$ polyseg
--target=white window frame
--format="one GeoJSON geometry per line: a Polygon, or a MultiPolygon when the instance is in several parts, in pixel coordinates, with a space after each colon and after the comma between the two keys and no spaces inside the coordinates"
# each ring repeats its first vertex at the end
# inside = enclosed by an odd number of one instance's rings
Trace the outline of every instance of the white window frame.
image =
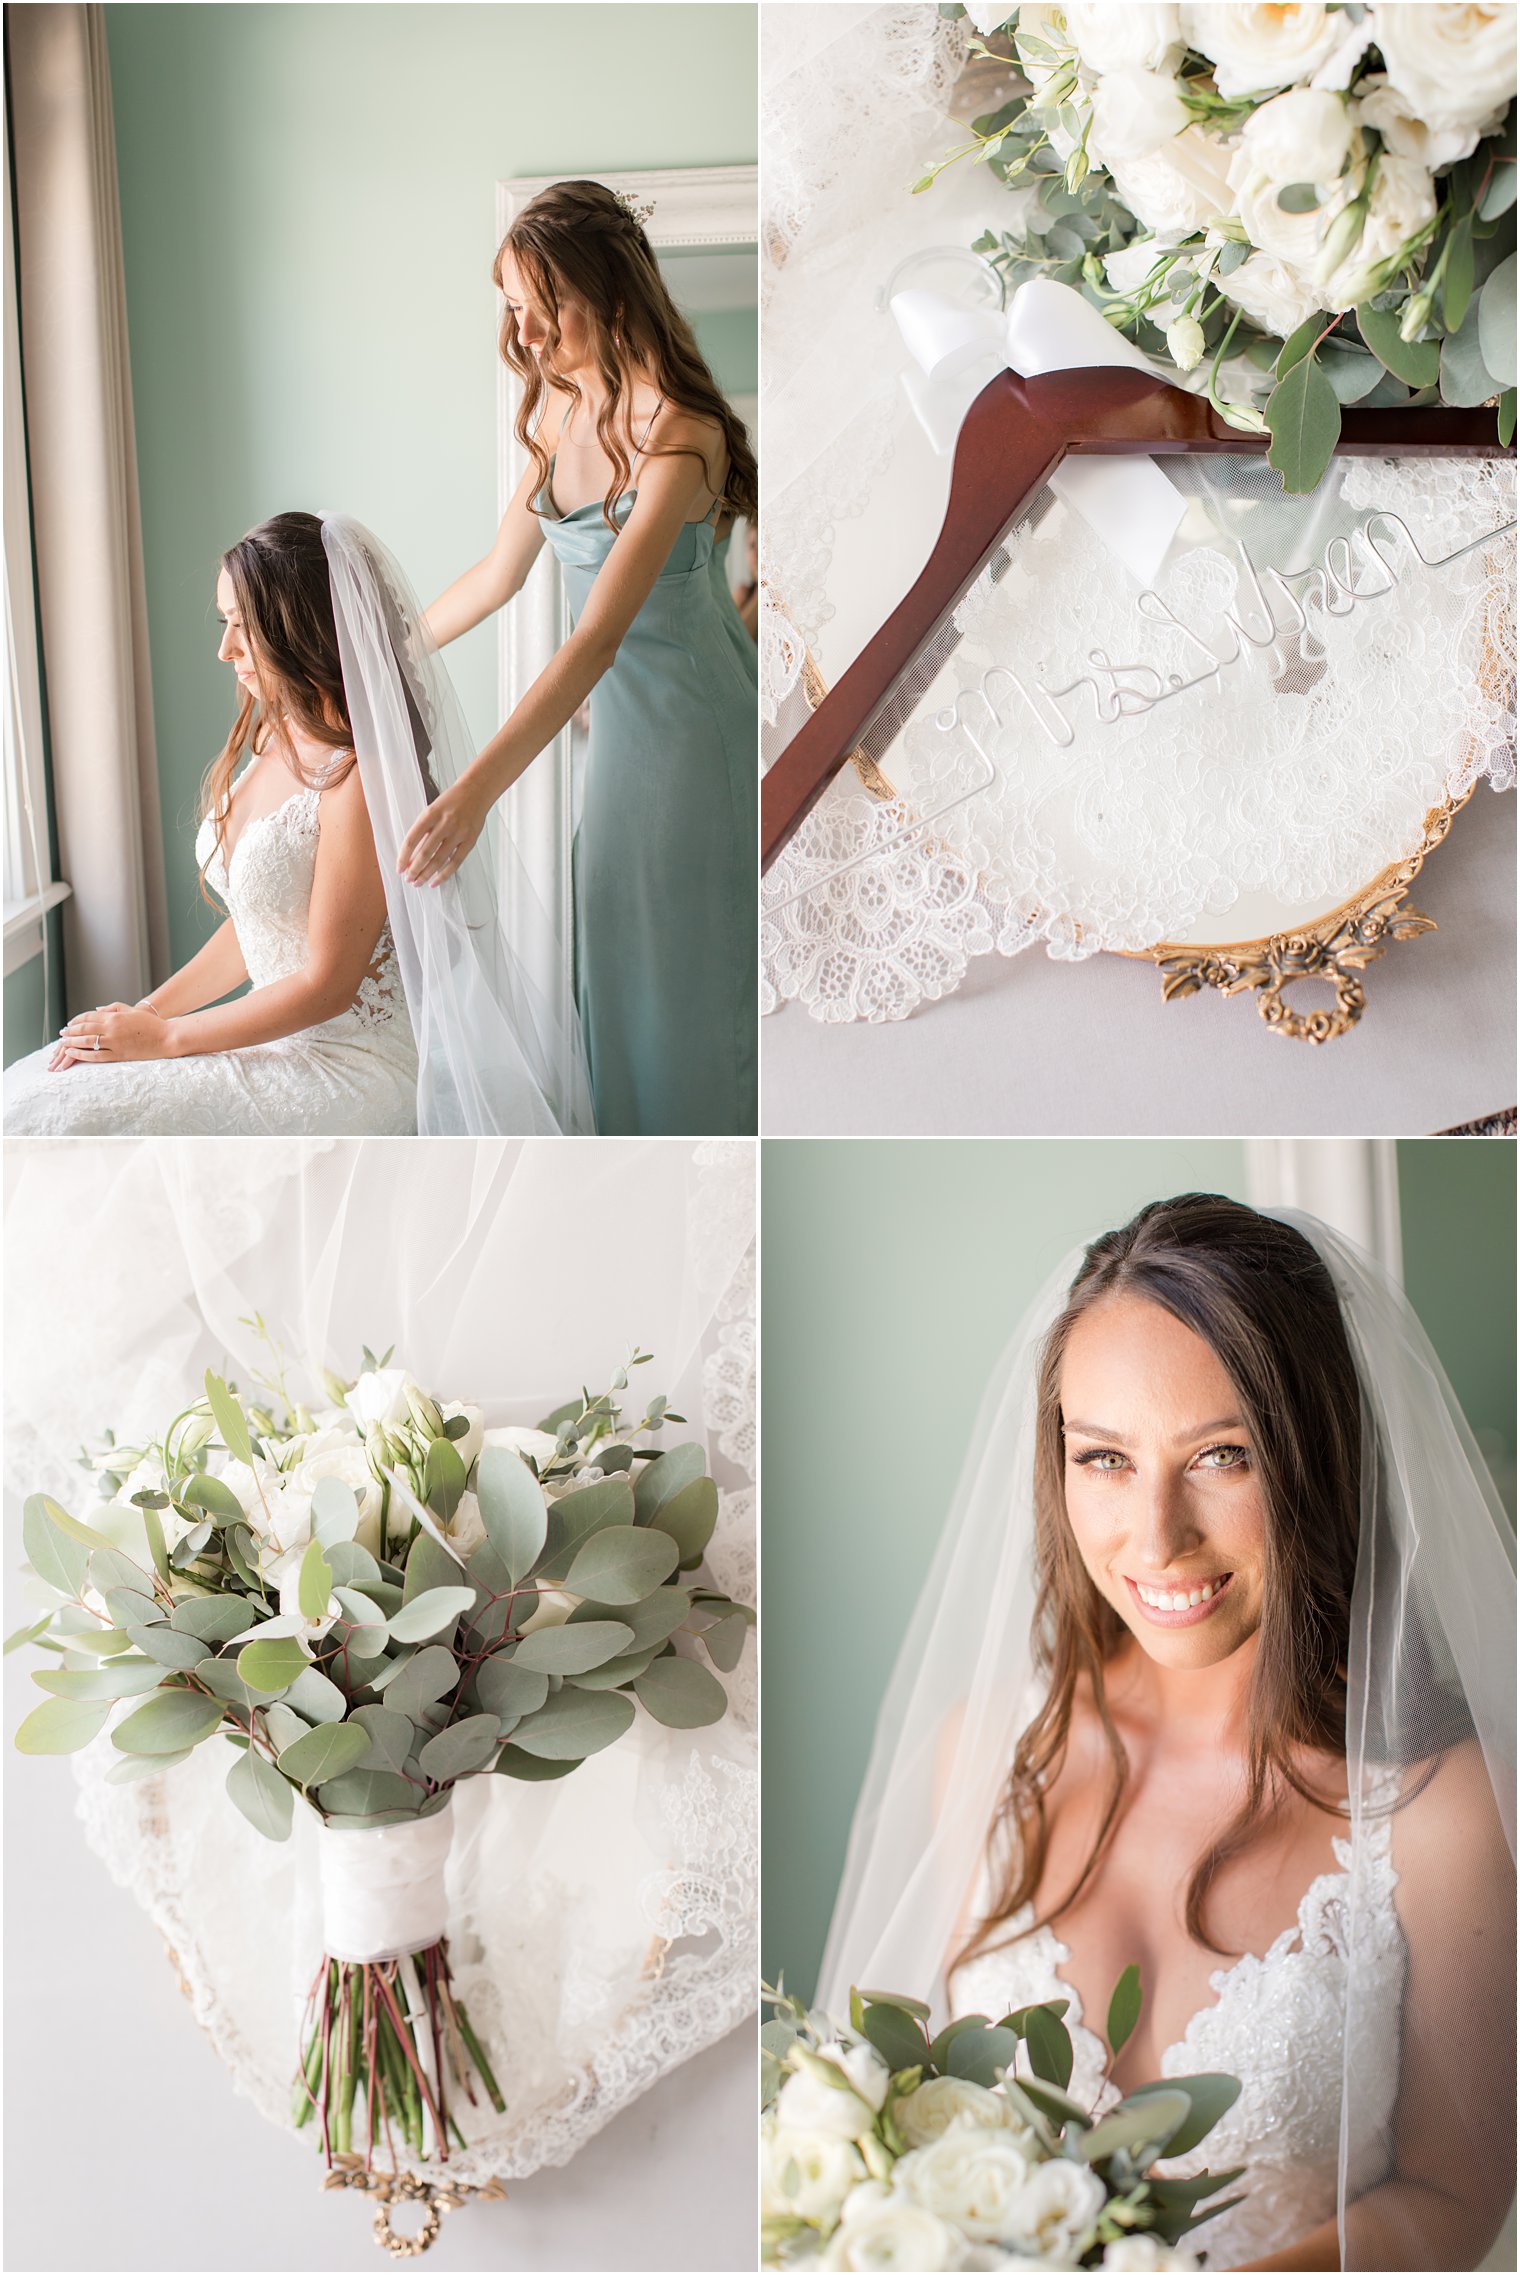
{"type": "Polygon", "coordinates": [[[3,251],[4,313],[4,383],[3,554],[5,621],[5,670],[4,973],[6,977],[45,951],[45,916],[70,895],[71,887],[51,875],[38,636],[34,593],[29,484],[26,449],[8,153],[4,169],[3,251]]]}
{"type": "MultiPolygon", "coordinates": [[[[758,167],[733,166],[587,174],[638,206],[654,206],[645,228],[654,250],[755,246],[758,259],[758,167]]],[[[567,992],[572,979],[571,840],[573,826],[569,728],[565,729],[507,793],[506,817],[536,896],[554,923],[563,948],[567,992]]],[[[568,637],[569,618],[557,564],[547,546],[518,596],[501,612],[498,646],[498,703],[504,721],[568,637]]],[[[531,460],[513,430],[522,392],[520,380],[498,356],[497,412],[499,513],[504,513],[531,460]]],[[[498,243],[533,196],[565,177],[562,173],[499,181],[496,186],[496,222],[498,243]]],[[[510,933],[515,912],[507,910],[510,933]]]]}

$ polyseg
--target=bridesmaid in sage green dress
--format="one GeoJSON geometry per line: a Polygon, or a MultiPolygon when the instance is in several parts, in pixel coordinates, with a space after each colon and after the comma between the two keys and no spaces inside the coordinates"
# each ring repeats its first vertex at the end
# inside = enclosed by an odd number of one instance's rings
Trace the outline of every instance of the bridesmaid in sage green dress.
{"type": "Polygon", "coordinates": [[[590,698],[590,748],[572,866],[576,986],[599,1134],[753,1134],[756,1118],[757,681],[756,651],[728,588],[723,549],[736,516],[756,514],[756,469],[742,426],[712,381],[687,324],[672,304],[639,220],[601,183],[559,183],[533,200],[502,244],[494,271],[505,301],[501,351],[525,382],[517,429],[532,462],[489,553],[427,611],[433,635],[442,645],[514,596],[545,541],[559,560],[575,629],[471,768],[427,809],[401,850],[401,869],[419,887],[442,881],[473,843],[492,804],[590,698]]]}

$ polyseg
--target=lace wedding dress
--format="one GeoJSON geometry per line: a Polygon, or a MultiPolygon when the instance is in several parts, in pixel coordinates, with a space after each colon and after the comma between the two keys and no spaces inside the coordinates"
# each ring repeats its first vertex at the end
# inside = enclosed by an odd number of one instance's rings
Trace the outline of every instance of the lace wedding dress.
{"type": "MultiPolygon", "coordinates": [[[[1247,1953],[1209,1978],[1215,2001],[1199,2010],[1159,2061],[1162,2079],[1220,2072],[1240,2079],[1241,2095],[1197,2149],[1156,2166],[1166,2178],[1247,2168],[1233,2188],[1244,2200],[1199,2230],[1194,2240],[1210,2269],[1237,2268],[1287,2246],[1336,2214],[1345,2046],[1347,1910],[1352,1862],[1350,1842],[1334,1840],[1337,1869],[1313,1880],[1295,1918],[1262,1956],[1247,1953]]],[[[1049,1925],[1027,1933],[1034,1909],[1027,1905],[1007,1923],[1017,1941],[977,1955],[950,1975],[951,2014],[982,2013],[994,2020],[1022,2006],[1065,1997],[1074,2058],[1069,2094],[1102,2115],[1123,2097],[1103,2076],[1106,2043],[1085,2021],[1080,1995],[1061,1972],[1071,1954],[1049,1925]]],[[[1362,1855],[1363,1957],[1375,1952],[1383,1998],[1363,2013],[1364,2042],[1352,2049],[1356,2069],[1380,2095],[1377,2131],[1392,2114],[1399,2079],[1399,2025],[1408,1954],[1395,1909],[1389,1818],[1369,1818],[1362,1855]]],[[[1346,2175],[1349,2197],[1383,2177],[1366,2138],[1346,2175]]],[[[1381,1805],[1394,1797],[1388,1779],[1370,1786],[1368,1798],[1381,1805]]]]}
{"type": "MultiPolygon", "coordinates": [[[[51,1045],[5,1071],[4,1120],[7,1135],[394,1135],[415,1130],[417,1054],[387,925],[353,1003],[343,1012],[295,1035],[230,1051],[187,1058],[84,1065],[50,1074],[51,1045]]],[[[195,850],[210,887],[229,910],[251,984],[256,988],[287,978],[303,968],[308,954],[307,922],[320,833],[320,787],[297,790],[280,805],[246,823],[225,863],[208,818],[201,826],[195,850]]]]}

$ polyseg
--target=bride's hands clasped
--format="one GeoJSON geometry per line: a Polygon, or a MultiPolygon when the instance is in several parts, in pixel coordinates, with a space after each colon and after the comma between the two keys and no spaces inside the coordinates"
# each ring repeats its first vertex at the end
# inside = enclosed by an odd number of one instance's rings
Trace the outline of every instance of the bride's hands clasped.
{"type": "Polygon", "coordinates": [[[171,1026],[153,1009],[115,1002],[76,1016],[60,1032],[60,1040],[49,1065],[51,1071],[61,1071],[71,1066],[167,1058],[174,1055],[171,1026]]]}
{"type": "Polygon", "coordinates": [[[458,869],[479,838],[493,801],[490,794],[471,784],[465,775],[436,797],[413,824],[401,846],[398,861],[398,873],[412,885],[441,885],[458,869]]]}

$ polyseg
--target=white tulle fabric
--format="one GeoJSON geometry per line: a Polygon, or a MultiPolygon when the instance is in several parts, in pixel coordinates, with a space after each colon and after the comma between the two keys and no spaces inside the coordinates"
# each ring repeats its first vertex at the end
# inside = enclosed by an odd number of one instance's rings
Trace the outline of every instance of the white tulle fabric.
{"type": "MultiPolygon", "coordinates": [[[[153,1145],[12,1148],[6,1228],[11,1312],[7,1493],[48,1490],[77,1505],[79,1474],[67,1457],[83,1431],[151,1431],[195,1393],[208,1363],[244,1376],[260,1357],[246,1321],[256,1307],[288,1350],[349,1369],[362,1342],[386,1348],[441,1394],[484,1405],[492,1422],[532,1422],[582,1382],[605,1383],[637,1340],[657,1355],[647,1370],[707,1443],[721,1509],[707,1561],[719,1587],[741,1592],[754,1576],[751,1377],[754,1214],[752,1148],[603,1139],[597,1146],[420,1139],[403,1147],[357,1144],[153,1145]]],[[[456,1984],[505,2088],[507,2115],[465,2111],[470,2147],[448,2165],[466,2183],[564,2162],[615,2113],[750,2012],[755,1999],[757,1825],[754,1645],[727,1684],[731,1712],[711,1730],[669,1731],[642,1715],[625,1739],[560,1782],[536,1786],[484,1775],[457,1787],[445,1877],[456,1984]]],[[[289,1844],[269,1844],[244,1822],[223,1791],[230,1753],[213,1741],[164,1778],[121,1788],[103,1783],[109,1747],[79,1756],[80,1814],[90,1843],[171,1944],[193,2007],[238,2085],[273,2123],[287,2127],[298,2013],[323,1943],[317,1820],[300,1808],[289,1844]]]]}
{"type": "MultiPolygon", "coordinates": [[[[1166,2075],[1218,2068],[1242,2079],[1240,2102],[1182,2171],[1246,2164],[1245,2203],[1207,2242],[1210,2265],[1227,2266],[1290,2243],[1398,2166],[1390,2121],[1403,2065],[1477,2120],[1508,2091],[1504,2026],[1479,2048],[1454,2030],[1418,2031],[1403,1997],[1405,1979],[1445,1923],[1398,1910],[1400,1843],[1422,1837],[1415,1806],[1379,1816],[1403,1769],[1431,1755],[1435,1682],[1461,1698],[1481,1744],[1495,1813],[1513,1856],[1515,1796],[1515,1543],[1490,1477],[1427,1338],[1401,1291],[1352,1243],[1303,1212],[1280,1210],[1316,1247],[1335,1281],[1363,1393],[1363,1499],[1351,1617],[1347,1727],[1348,1833],[1335,1849],[1338,1870],[1315,1881],[1271,1947],[1213,1975],[1215,1997],[1162,2059],[1166,2075]]],[[[854,1820],[819,1983],[820,2004],[842,2015],[852,1983],[914,1992],[948,2012],[1002,2013],[1033,1998],[1072,1998],[1078,2086],[1097,2086],[1101,2050],[1060,1970],[1069,1954],[1050,1930],[1025,1936],[945,1973],[967,1903],[984,1881],[994,1811],[1037,1694],[1034,1655],[1033,1461],[1037,1356],[1082,1259],[1074,1252],[1042,1288],[990,1382],[941,1543],[885,1694],[854,1820]]],[[[1361,2255],[1355,2223],[1344,2231],[1343,2266],[1387,2265],[1361,2255]]],[[[1433,2265],[1416,2237],[1404,2266],[1433,2265]]],[[[1509,1989],[1495,1984],[1496,2014],[1508,2014],[1509,1989]]]]}
{"type": "Polygon", "coordinates": [[[417,1128],[428,1134],[510,1135],[591,1134],[595,1128],[584,1048],[560,945],[507,829],[502,804],[493,807],[477,842],[442,886],[414,887],[397,874],[401,844],[429,802],[459,779],[476,757],[475,744],[414,595],[392,556],[361,523],[331,512],[321,517],[336,628],[353,739],[387,901],[389,923],[418,1050],[417,1128]]]}
{"type": "MultiPolygon", "coordinates": [[[[5,1126],[8,1135],[367,1135],[405,1134],[415,1129],[418,1058],[388,926],[350,1008],[291,1037],[220,1053],[181,1059],[133,1061],[47,1072],[50,1047],[17,1063],[5,1075],[5,1126]]],[[[321,785],[302,788],[245,826],[225,863],[210,818],[202,822],[195,850],[212,892],[226,906],[252,986],[266,986],[302,971],[308,959],[308,917],[320,835],[321,785]]]]}

